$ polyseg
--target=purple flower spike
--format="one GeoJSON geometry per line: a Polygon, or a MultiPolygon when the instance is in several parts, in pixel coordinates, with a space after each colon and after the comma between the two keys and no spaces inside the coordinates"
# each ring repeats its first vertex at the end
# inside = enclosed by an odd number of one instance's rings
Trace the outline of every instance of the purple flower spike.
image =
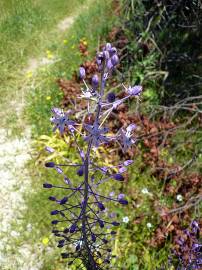
{"type": "Polygon", "coordinates": [[[117,173],[118,174],[114,174],[113,177],[115,180],[120,181],[124,181],[124,177],[122,175],[117,173]]]}
{"type": "Polygon", "coordinates": [[[80,80],[81,78],[82,80],[85,79],[86,75],[85,68],[81,67],[80,66],[79,73],[80,80]]]}
{"type": "MultiPolygon", "coordinates": [[[[111,203],[126,205],[128,204],[124,194],[117,195],[117,189],[107,191],[105,185],[109,180],[113,186],[113,180],[123,182],[124,178],[123,174],[133,162],[132,160],[127,160],[117,164],[107,164],[106,160],[99,158],[101,152],[105,152],[105,145],[111,145],[111,142],[118,143],[124,152],[136,141],[133,135],[136,125],[132,124],[127,127],[123,127],[117,132],[111,131],[106,124],[111,114],[115,113],[117,108],[130,98],[139,96],[142,91],[142,86],[136,86],[127,88],[123,85],[127,95],[119,95],[117,86],[108,90],[107,80],[112,76],[119,62],[119,57],[116,49],[108,42],[96,56],[97,68],[99,75],[94,74],[89,86],[86,80],[86,71],[84,67],[80,67],[79,72],[79,76],[84,85],[79,96],[85,104],[77,115],[77,109],[64,111],[58,108],[53,108],[52,113],[51,122],[53,126],[53,132],[57,131],[61,135],[60,137],[68,147],[72,147],[77,153],[71,156],[71,152],[61,149],[60,160],[64,160],[64,162],[46,162],[45,167],[55,169],[58,173],[58,178],[62,178],[62,183],[54,184],[44,183],[42,187],[58,189],[57,196],[49,196],[49,200],[56,203],[57,210],[51,210],[51,216],[58,216],[58,220],[52,220],[54,236],[59,237],[58,248],[66,247],[67,253],[61,253],[63,259],[69,259],[66,265],[78,264],[78,269],[83,268],[93,270],[98,270],[111,269],[112,265],[108,266],[104,265],[110,263],[112,257],[110,243],[115,239],[116,229],[112,230],[113,226],[119,226],[120,224],[117,219],[118,213],[111,210],[111,203]],[[69,175],[73,175],[73,179],[69,179],[69,175]],[[102,262],[98,264],[100,257],[102,262]],[[115,94],[112,89],[116,89],[115,94]],[[59,195],[61,199],[56,199],[59,195]],[[75,118],[80,120],[76,122],[75,118]],[[75,160],[71,159],[76,156],[75,160]]],[[[55,151],[51,148],[46,146],[46,150],[51,154],[55,151]]],[[[199,247],[196,244],[193,249],[198,251],[199,247]]]]}

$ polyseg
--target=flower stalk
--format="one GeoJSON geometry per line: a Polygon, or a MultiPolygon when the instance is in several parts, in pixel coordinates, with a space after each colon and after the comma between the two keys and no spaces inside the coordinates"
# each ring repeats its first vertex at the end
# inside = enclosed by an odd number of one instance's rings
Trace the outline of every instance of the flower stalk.
{"type": "MultiPolygon", "coordinates": [[[[107,43],[101,52],[97,54],[97,59],[98,71],[101,75],[94,74],[91,81],[92,86],[89,86],[85,80],[86,72],[82,66],[80,69],[79,75],[86,89],[82,89],[83,94],[78,98],[82,98],[87,102],[85,114],[90,117],[94,113],[93,124],[79,123],[71,119],[71,114],[58,108],[52,108],[53,117],[51,118],[54,133],[57,129],[65,141],[64,134],[69,133],[72,137],[77,151],[80,157],[80,163],[69,162],[66,158],[64,164],[52,162],[48,162],[44,165],[49,169],[54,169],[64,178],[65,186],[61,185],[54,185],[50,183],[45,183],[43,188],[50,189],[55,188],[64,190],[65,196],[59,199],[53,196],[48,199],[63,209],[54,209],[51,213],[51,215],[59,218],[52,220],[53,230],[53,234],[61,239],[58,242],[58,248],[66,248],[65,252],[61,253],[63,259],[71,259],[68,264],[71,265],[79,261],[80,262],[79,269],[95,270],[112,269],[111,263],[112,253],[110,245],[113,240],[116,233],[115,228],[121,224],[117,220],[117,213],[110,213],[106,205],[109,202],[125,205],[129,204],[124,194],[116,195],[114,191],[109,194],[101,194],[103,184],[109,181],[113,181],[124,182],[124,176],[123,175],[127,168],[133,161],[127,160],[117,165],[112,166],[98,165],[95,161],[94,156],[96,152],[93,150],[112,141],[119,143],[124,152],[136,141],[133,137],[133,132],[137,126],[131,125],[120,129],[118,133],[111,136],[107,135],[110,129],[104,126],[111,112],[126,100],[132,97],[138,97],[143,88],[139,86],[125,88],[126,97],[118,100],[113,92],[106,96],[105,91],[107,79],[112,75],[112,73],[117,67],[119,60],[116,48],[112,47],[110,43],[107,43]],[[69,170],[76,170],[76,184],[67,175],[69,170]],[[76,133],[82,139],[84,144],[88,146],[85,152],[83,146],[77,138],[76,133]]],[[[53,153],[55,150],[48,146],[46,148],[49,153],[53,153]]]]}

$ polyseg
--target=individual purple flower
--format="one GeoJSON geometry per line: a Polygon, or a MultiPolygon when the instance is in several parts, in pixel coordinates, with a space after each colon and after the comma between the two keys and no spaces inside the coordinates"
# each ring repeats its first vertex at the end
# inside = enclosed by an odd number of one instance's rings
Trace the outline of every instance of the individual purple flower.
{"type": "Polygon", "coordinates": [[[79,71],[79,75],[80,79],[83,79],[81,80],[85,79],[86,75],[86,72],[84,67],[80,67],[79,71]]]}
{"type": "Polygon", "coordinates": [[[99,147],[99,145],[103,143],[107,143],[110,142],[110,138],[105,135],[109,130],[110,129],[103,127],[105,128],[99,128],[99,124],[97,123],[96,123],[93,125],[84,124],[86,125],[84,126],[88,133],[89,134],[85,137],[85,141],[91,141],[93,146],[98,147],[99,147]]]}
{"type": "Polygon", "coordinates": [[[126,93],[131,96],[139,96],[141,93],[143,89],[144,88],[140,85],[138,85],[131,87],[131,86],[126,89],[126,93]]]}
{"type": "Polygon", "coordinates": [[[125,131],[123,128],[120,130],[118,138],[120,143],[122,146],[123,152],[126,152],[128,148],[136,142],[136,140],[132,138],[132,133],[135,128],[136,128],[136,125],[134,124],[130,124],[132,125],[129,125],[126,129],[125,131]]]}
{"type": "Polygon", "coordinates": [[[99,78],[97,74],[95,74],[94,76],[93,74],[92,81],[92,85],[93,89],[97,89],[97,88],[99,84],[99,78]]]}
{"type": "Polygon", "coordinates": [[[52,118],[51,117],[51,121],[54,125],[53,132],[54,132],[58,129],[61,135],[63,135],[65,130],[65,127],[69,128],[67,129],[72,129],[74,124],[75,124],[74,121],[70,120],[68,117],[67,113],[65,113],[61,110],[57,108],[53,108],[55,109],[52,109],[53,114],[54,114],[52,118]]]}

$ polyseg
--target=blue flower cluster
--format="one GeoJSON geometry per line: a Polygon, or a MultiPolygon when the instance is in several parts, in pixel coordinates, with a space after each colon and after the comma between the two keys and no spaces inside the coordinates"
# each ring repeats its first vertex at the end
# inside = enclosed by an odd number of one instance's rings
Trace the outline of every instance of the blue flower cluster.
{"type": "Polygon", "coordinates": [[[198,223],[194,220],[191,224],[190,229],[186,229],[184,232],[184,236],[180,236],[177,241],[179,245],[179,249],[178,252],[174,252],[177,257],[179,263],[177,269],[178,270],[189,270],[187,269],[194,270],[201,270],[202,268],[202,244],[200,241],[200,228],[198,223]]]}
{"type": "MultiPolygon", "coordinates": [[[[120,182],[124,181],[124,173],[128,166],[132,164],[133,160],[127,160],[115,166],[104,166],[100,160],[98,165],[94,150],[105,144],[109,144],[111,141],[118,142],[124,152],[136,141],[133,135],[136,125],[132,124],[119,130],[116,134],[109,134],[109,130],[105,125],[110,113],[126,100],[132,97],[138,98],[142,90],[140,85],[127,87],[123,85],[125,96],[119,100],[113,92],[105,93],[106,82],[119,63],[119,59],[116,48],[107,42],[102,51],[97,54],[96,59],[98,67],[98,74],[94,74],[91,81],[91,85],[88,85],[85,80],[86,74],[85,70],[82,66],[79,71],[80,77],[84,84],[80,98],[86,100],[87,104],[87,110],[86,114],[94,115],[92,124],[80,123],[70,119],[69,114],[55,107],[52,111],[53,115],[51,121],[54,126],[53,131],[58,130],[62,136],[68,132],[72,137],[79,155],[80,162],[76,163],[57,164],[53,162],[49,162],[44,165],[48,168],[55,170],[63,177],[65,185],[54,185],[50,183],[44,183],[43,187],[47,189],[63,189],[66,195],[61,198],[50,196],[49,200],[56,204],[56,208],[50,214],[55,217],[52,221],[53,227],[53,234],[59,238],[58,243],[58,248],[63,248],[62,257],[70,259],[69,265],[73,264],[76,260],[81,262],[77,269],[86,269],[90,270],[101,269],[112,269],[110,263],[112,256],[112,251],[109,244],[113,240],[116,233],[116,228],[119,224],[116,213],[111,213],[107,207],[111,203],[115,203],[127,206],[128,202],[124,194],[117,195],[113,192],[107,195],[105,189],[105,183],[111,180],[120,182]],[[73,170],[78,177],[76,186],[72,180],[68,178],[65,168],[73,170]],[[78,139],[77,133],[83,140],[82,145],[78,139]]],[[[46,146],[47,151],[51,153],[55,150],[46,146]]]]}

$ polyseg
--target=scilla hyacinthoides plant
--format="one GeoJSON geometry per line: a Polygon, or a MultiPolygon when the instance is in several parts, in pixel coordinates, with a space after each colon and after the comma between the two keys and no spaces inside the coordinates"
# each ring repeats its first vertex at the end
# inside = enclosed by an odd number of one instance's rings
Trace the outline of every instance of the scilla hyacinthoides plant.
{"type": "MultiPolygon", "coordinates": [[[[104,166],[102,161],[97,161],[94,150],[105,144],[109,144],[113,141],[120,144],[124,152],[134,143],[133,132],[137,125],[132,124],[119,130],[116,134],[109,135],[109,130],[104,124],[112,111],[129,98],[134,97],[138,98],[142,90],[142,86],[127,87],[123,85],[123,91],[125,91],[125,96],[121,99],[117,99],[115,93],[111,92],[106,93],[105,90],[107,80],[112,74],[119,62],[116,48],[107,43],[104,47],[102,51],[97,54],[96,59],[99,72],[92,77],[91,86],[89,86],[85,80],[86,73],[83,67],[80,68],[79,75],[84,84],[84,88],[79,98],[85,99],[87,104],[86,114],[92,119],[92,124],[84,122],[72,120],[69,113],[57,108],[52,109],[53,114],[51,121],[54,126],[53,131],[58,130],[62,138],[67,133],[72,137],[80,160],[78,163],[67,162],[64,164],[57,164],[53,162],[46,163],[45,166],[56,170],[64,179],[65,184],[61,185],[54,185],[50,183],[44,183],[43,187],[47,189],[63,189],[67,194],[62,198],[50,197],[48,198],[56,204],[56,209],[51,212],[52,216],[57,217],[52,221],[53,227],[53,234],[59,238],[58,247],[63,248],[62,257],[70,259],[69,264],[80,261],[80,265],[76,269],[98,270],[96,269],[112,269],[110,263],[112,255],[111,254],[110,242],[116,233],[116,228],[119,224],[115,213],[110,213],[105,204],[115,203],[126,205],[128,204],[124,194],[115,195],[114,191],[106,194],[105,186],[108,181],[120,182],[125,180],[123,174],[127,168],[133,161],[127,160],[115,166],[104,166]],[[68,178],[65,168],[74,170],[77,176],[76,184],[68,178]],[[83,139],[78,140],[78,136],[83,139]]],[[[47,146],[47,151],[52,152],[55,150],[47,146]]]]}

